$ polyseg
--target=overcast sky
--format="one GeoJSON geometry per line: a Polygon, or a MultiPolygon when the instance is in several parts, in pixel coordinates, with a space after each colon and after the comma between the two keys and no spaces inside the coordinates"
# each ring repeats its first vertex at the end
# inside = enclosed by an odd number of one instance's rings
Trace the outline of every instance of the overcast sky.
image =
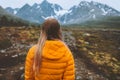
{"type": "MultiPolygon", "coordinates": [[[[23,6],[23,5],[27,3],[31,5],[33,5],[35,3],[40,3],[44,0],[0,0],[0,6],[4,7],[2,8],[10,7],[15,8],[19,8],[23,6]]],[[[56,3],[60,5],[65,9],[68,9],[74,5],[77,5],[81,2],[79,1],[83,1],[85,0],[47,0],[48,2],[52,3],[56,3]]],[[[85,1],[89,1],[90,2],[91,1],[100,2],[108,5],[120,11],[120,0],[86,0],[85,1]]]]}

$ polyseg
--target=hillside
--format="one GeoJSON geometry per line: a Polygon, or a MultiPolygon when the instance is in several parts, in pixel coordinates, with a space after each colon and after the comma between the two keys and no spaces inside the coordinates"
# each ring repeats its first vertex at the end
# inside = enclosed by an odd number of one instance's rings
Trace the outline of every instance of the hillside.
{"type": "Polygon", "coordinates": [[[3,26],[25,26],[34,25],[35,27],[35,23],[32,23],[28,21],[22,19],[14,15],[7,12],[0,6],[0,27],[3,26]]]}
{"type": "Polygon", "coordinates": [[[77,26],[75,27],[86,28],[99,28],[104,29],[104,28],[108,29],[112,28],[110,29],[120,29],[120,16],[108,16],[106,17],[102,17],[98,19],[95,19],[87,21],[82,23],[74,24],[66,25],[66,26],[70,27],[77,26]]]}
{"type": "Polygon", "coordinates": [[[82,24],[89,27],[95,27],[108,28],[119,28],[120,30],[120,16],[116,16],[112,17],[110,16],[108,17],[104,17],[97,20],[88,21],[82,24]]]}

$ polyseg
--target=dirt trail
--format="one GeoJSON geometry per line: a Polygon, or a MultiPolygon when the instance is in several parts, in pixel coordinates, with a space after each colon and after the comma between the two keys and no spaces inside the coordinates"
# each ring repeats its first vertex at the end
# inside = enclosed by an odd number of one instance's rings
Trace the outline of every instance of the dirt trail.
{"type": "Polygon", "coordinates": [[[65,31],[63,36],[65,37],[65,42],[66,42],[68,46],[70,46],[71,49],[73,53],[75,61],[75,65],[76,75],[76,80],[109,80],[105,78],[101,75],[95,73],[89,70],[86,66],[84,62],[81,61],[83,60],[79,57],[80,56],[76,54],[78,53],[82,53],[80,52],[75,53],[76,51],[74,50],[78,49],[76,47],[76,40],[73,36],[73,35],[72,31],[67,32],[69,31],[65,31]]]}

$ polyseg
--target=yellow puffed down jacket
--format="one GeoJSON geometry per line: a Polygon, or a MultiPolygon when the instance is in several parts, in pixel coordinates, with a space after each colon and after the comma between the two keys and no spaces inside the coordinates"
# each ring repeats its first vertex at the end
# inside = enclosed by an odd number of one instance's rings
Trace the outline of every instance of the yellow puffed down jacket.
{"type": "Polygon", "coordinates": [[[66,47],[64,43],[58,40],[47,40],[45,43],[45,45],[43,49],[42,56],[42,65],[40,71],[40,73],[36,75],[34,73],[31,69],[32,69],[34,57],[34,53],[35,53],[36,46],[31,47],[28,53],[26,58],[25,69],[25,80],[75,80],[75,74],[74,61],[71,51],[66,47]]]}

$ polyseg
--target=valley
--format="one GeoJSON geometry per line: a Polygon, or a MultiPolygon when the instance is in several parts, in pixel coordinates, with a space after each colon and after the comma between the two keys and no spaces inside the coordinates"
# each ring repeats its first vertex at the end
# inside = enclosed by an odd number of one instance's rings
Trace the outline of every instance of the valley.
{"type": "MultiPolygon", "coordinates": [[[[66,43],[70,48],[74,56],[75,62],[76,76],[76,80],[119,80],[120,78],[120,33],[120,29],[103,29],[97,28],[99,29],[93,28],[79,28],[71,27],[67,28],[63,27],[63,36],[64,40],[66,43]]],[[[0,27],[0,80],[24,80],[24,72],[25,58],[28,51],[30,47],[37,43],[38,37],[39,39],[40,27],[0,27]]]]}

